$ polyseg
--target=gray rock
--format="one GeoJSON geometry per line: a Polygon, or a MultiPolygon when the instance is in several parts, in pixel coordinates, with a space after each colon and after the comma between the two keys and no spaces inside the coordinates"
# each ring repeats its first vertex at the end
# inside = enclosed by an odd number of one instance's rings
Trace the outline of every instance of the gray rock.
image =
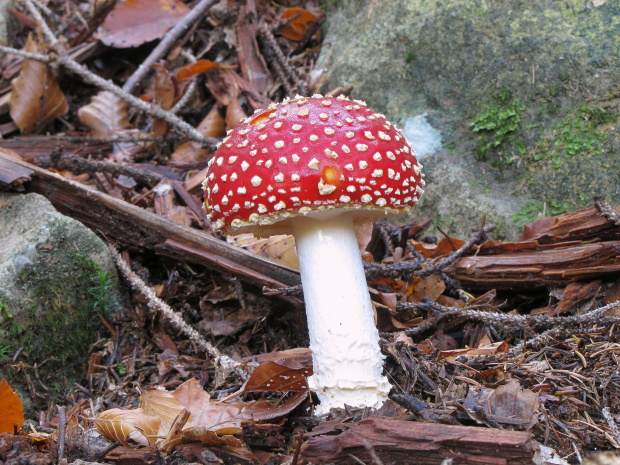
{"type": "MultiPolygon", "coordinates": [[[[15,28],[15,22],[11,15],[8,11],[8,8],[12,2],[12,0],[0,0],[0,45],[7,46],[11,46],[13,41],[13,32],[15,28]]],[[[0,57],[4,55],[0,52],[0,57]]]]}
{"type": "Polygon", "coordinates": [[[487,0],[408,1],[410,0],[334,2],[328,13],[327,33],[318,66],[326,68],[330,88],[354,86],[353,97],[363,99],[403,129],[414,145],[420,145],[428,183],[424,199],[414,218],[433,217],[442,230],[461,236],[467,235],[471,226],[479,225],[483,220],[499,224],[499,237],[515,238],[523,224],[541,213],[554,214],[590,205],[593,195],[604,194],[611,203],[620,203],[620,134],[618,130],[620,66],[620,3],[608,1],[542,0],[538,2],[487,0]],[[441,132],[440,139],[431,134],[434,130],[441,132]]]}
{"type": "Polygon", "coordinates": [[[110,318],[119,306],[118,280],[113,260],[106,246],[94,233],[78,222],[57,212],[48,200],[38,194],[18,194],[0,193],[0,311],[0,378],[7,378],[13,387],[22,393],[22,400],[27,401],[33,393],[25,391],[27,377],[36,391],[57,394],[72,381],[79,380],[84,373],[90,344],[97,340],[99,331],[103,326],[99,317],[110,318]]]}

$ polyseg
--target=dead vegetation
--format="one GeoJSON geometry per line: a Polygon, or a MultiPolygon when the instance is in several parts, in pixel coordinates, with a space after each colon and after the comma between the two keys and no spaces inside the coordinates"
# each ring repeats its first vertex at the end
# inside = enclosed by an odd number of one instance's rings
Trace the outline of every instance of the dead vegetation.
{"type": "Polygon", "coordinates": [[[552,449],[570,463],[580,463],[590,451],[620,448],[618,425],[618,311],[620,295],[620,210],[597,198],[592,208],[534,222],[517,242],[493,242],[491,225],[483,225],[468,239],[425,237],[426,223],[398,227],[383,222],[358,230],[392,390],[391,400],[379,411],[337,411],[329,420],[312,417],[312,402],[304,383],[312,369],[293,245],[287,237],[259,241],[248,237],[226,238],[214,235],[201,207],[200,186],[211,153],[225,131],[256,109],[295,93],[308,95],[327,85],[316,66],[325,15],[314,2],[157,1],[145,2],[71,2],[22,0],[10,8],[20,27],[13,49],[4,48],[0,89],[0,186],[8,190],[43,193],[59,209],[99,232],[112,245],[120,271],[132,288],[125,306],[108,325],[109,333],[91,348],[85,377],[58,399],[47,399],[36,377],[32,377],[41,412],[36,429],[55,433],[49,438],[0,435],[0,461],[7,463],[49,463],[77,458],[121,464],[190,463],[296,464],[307,463],[444,463],[523,464],[552,449]],[[95,433],[95,419],[111,445],[95,433]],[[38,451],[31,442],[47,443],[46,453],[38,451]]]}

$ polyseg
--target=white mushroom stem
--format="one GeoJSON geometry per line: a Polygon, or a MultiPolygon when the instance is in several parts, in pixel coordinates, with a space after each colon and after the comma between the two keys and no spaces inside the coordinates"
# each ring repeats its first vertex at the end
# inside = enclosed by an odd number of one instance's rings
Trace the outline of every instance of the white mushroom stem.
{"type": "Polygon", "coordinates": [[[328,413],[330,408],[341,408],[345,405],[360,407],[365,406],[379,408],[386,399],[391,386],[382,373],[384,356],[380,353],[379,338],[352,219],[346,213],[332,218],[321,220],[308,217],[297,217],[293,222],[293,229],[299,260],[314,369],[314,374],[309,379],[310,388],[317,393],[321,403],[316,410],[316,414],[328,413]]]}

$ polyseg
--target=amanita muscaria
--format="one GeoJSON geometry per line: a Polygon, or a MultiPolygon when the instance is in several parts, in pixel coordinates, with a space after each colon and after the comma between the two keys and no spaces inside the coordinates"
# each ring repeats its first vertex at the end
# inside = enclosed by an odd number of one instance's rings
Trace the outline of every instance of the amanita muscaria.
{"type": "Polygon", "coordinates": [[[258,111],[240,123],[222,142],[210,163],[204,184],[205,207],[214,228],[228,234],[250,232],[262,237],[278,234],[293,234],[296,241],[315,373],[309,380],[310,388],[316,392],[320,401],[317,413],[327,413],[331,407],[356,406],[379,407],[387,397],[391,385],[382,374],[384,356],[380,352],[379,337],[353,225],[400,215],[411,210],[420,198],[424,184],[421,167],[406,139],[383,115],[373,112],[362,101],[316,95],[312,97],[297,97],[258,111]]]}

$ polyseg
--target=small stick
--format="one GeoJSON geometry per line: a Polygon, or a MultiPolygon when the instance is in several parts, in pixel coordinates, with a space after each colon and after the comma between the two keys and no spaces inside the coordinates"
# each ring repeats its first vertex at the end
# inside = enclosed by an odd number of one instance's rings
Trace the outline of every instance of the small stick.
{"type": "MultiPolygon", "coordinates": [[[[166,121],[192,139],[202,143],[204,147],[214,149],[219,141],[218,139],[205,136],[183,120],[171,112],[164,110],[158,106],[150,104],[130,94],[109,81],[93,73],[86,67],[77,62],[69,56],[64,55],[58,51],[59,54],[55,61],[46,56],[44,62],[48,63],[56,61],[62,65],[71,72],[80,76],[86,82],[99,88],[110,92],[134,107],[152,116],[166,121]]],[[[21,0],[35,19],[40,25],[45,36],[53,47],[58,47],[59,41],[54,35],[44,20],[39,11],[34,5],[31,0],[21,0]]],[[[18,50],[3,46],[3,50],[12,53],[19,53],[18,50]]],[[[36,55],[31,55],[31,59],[37,59],[36,55]]]]}
{"type": "Polygon", "coordinates": [[[66,435],[66,412],[64,406],[60,406],[59,408],[59,430],[58,428],[59,436],[58,463],[61,463],[64,458],[65,453],[66,435]]]}
{"type": "Polygon", "coordinates": [[[213,358],[216,364],[226,373],[233,371],[243,380],[247,380],[249,376],[243,365],[235,361],[226,355],[221,353],[218,349],[207,341],[176,312],[167,304],[157,297],[153,289],[146,285],[142,279],[130,269],[129,264],[122,258],[120,254],[113,246],[109,244],[109,248],[119,270],[132,287],[141,293],[147,300],[148,306],[158,312],[176,329],[185,335],[203,351],[213,358]]]}

